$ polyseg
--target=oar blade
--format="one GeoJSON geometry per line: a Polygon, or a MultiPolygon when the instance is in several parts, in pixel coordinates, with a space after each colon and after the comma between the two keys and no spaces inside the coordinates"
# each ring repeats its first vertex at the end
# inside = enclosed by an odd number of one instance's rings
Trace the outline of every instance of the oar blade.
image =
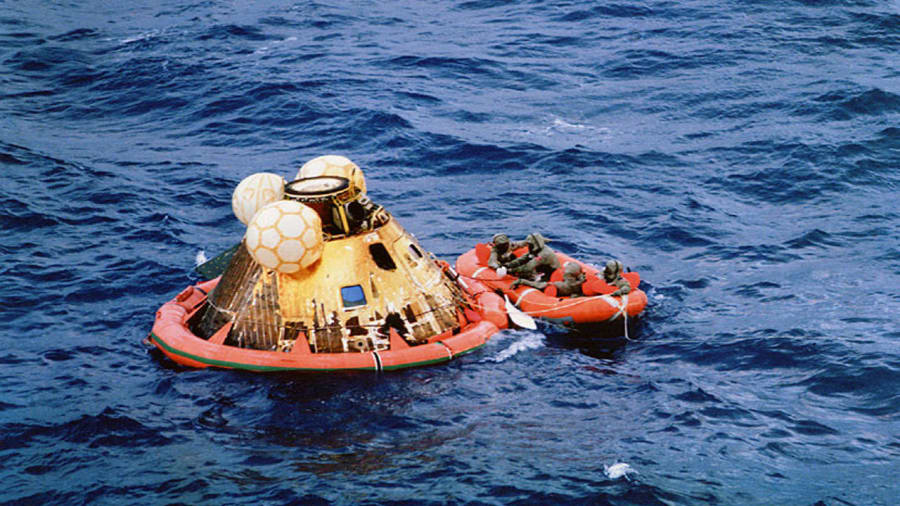
{"type": "Polygon", "coordinates": [[[521,328],[532,330],[536,330],[537,326],[534,319],[520,310],[511,303],[508,296],[504,295],[506,309],[510,319],[513,324],[521,328]]]}

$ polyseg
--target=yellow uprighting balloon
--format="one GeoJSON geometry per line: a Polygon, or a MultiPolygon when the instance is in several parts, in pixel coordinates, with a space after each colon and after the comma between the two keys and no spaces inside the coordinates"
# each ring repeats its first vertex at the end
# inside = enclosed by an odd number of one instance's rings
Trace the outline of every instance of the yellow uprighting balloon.
{"type": "Polygon", "coordinates": [[[317,213],[306,205],[291,200],[283,200],[266,205],[254,216],[247,229],[245,236],[245,244],[252,258],[265,267],[284,273],[289,274],[308,269],[320,258],[324,247],[321,221],[317,213]]]}
{"type": "Polygon", "coordinates": [[[233,192],[232,199],[232,208],[235,215],[246,226],[260,209],[269,204],[283,199],[285,181],[281,176],[270,173],[256,173],[242,180],[233,192]]]}
{"type": "Polygon", "coordinates": [[[360,194],[365,194],[367,190],[364,174],[360,168],[353,162],[344,156],[336,155],[327,155],[315,158],[305,163],[299,170],[296,177],[298,179],[320,176],[333,176],[344,177],[348,179],[352,187],[356,188],[360,194]]]}

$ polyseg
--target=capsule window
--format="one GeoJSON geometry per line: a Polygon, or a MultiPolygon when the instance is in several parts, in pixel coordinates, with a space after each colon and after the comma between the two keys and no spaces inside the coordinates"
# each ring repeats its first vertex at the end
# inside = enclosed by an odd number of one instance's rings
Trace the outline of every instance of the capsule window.
{"type": "Polygon", "coordinates": [[[341,287],[341,295],[344,309],[351,309],[356,307],[365,306],[367,302],[363,289],[360,285],[351,285],[353,286],[341,287]]]}
{"type": "Polygon", "coordinates": [[[423,253],[422,252],[416,245],[411,243],[409,247],[410,251],[412,252],[414,257],[420,259],[424,257],[423,253]]]}
{"type": "Polygon", "coordinates": [[[370,253],[377,266],[385,270],[396,270],[396,265],[392,258],[385,247],[382,243],[377,243],[369,246],[370,253]]]}

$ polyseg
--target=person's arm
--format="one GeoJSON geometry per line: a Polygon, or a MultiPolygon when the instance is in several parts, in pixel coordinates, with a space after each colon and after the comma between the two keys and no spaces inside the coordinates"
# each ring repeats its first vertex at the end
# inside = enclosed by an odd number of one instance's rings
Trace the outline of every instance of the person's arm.
{"type": "Polygon", "coordinates": [[[613,283],[617,288],[614,292],[609,295],[613,296],[627,295],[631,290],[630,284],[625,279],[620,277],[613,283]]]}
{"type": "Polygon", "coordinates": [[[497,270],[500,266],[500,264],[496,248],[492,248],[487,264],[491,269],[497,270]]]}
{"type": "Polygon", "coordinates": [[[531,261],[534,257],[529,253],[525,253],[525,254],[507,263],[506,266],[509,270],[517,269],[531,261]]]}
{"type": "Polygon", "coordinates": [[[514,289],[520,285],[524,285],[528,286],[542,290],[548,286],[547,282],[538,281],[534,281],[520,278],[513,281],[509,288],[514,289]]]}
{"type": "Polygon", "coordinates": [[[565,296],[576,297],[583,295],[582,286],[585,280],[584,276],[582,275],[575,279],[567,279],[551,283],[557,288],[557,295],[561,297],[565,296]]]}

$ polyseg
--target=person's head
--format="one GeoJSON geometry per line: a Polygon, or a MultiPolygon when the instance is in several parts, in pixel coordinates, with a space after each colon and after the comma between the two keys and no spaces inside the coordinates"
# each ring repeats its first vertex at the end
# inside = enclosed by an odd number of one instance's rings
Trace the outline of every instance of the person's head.
{"type": "Polygon", "coordinates": [[[536,253],[543,249],[545,245],[545,241],[543,237],[540,233],[532,233],[527,236],[526,239],[530,253],[536,253]]]}
{"type": "Polygon", "coordinates": [[[574,262],[568,262],[564,265],[563,272],[564,279],[577,279],[582,273],[582,269],[580,265],[574,262]]]}
{"type": "Polygon", "coordinates": [[[510,244],[510,240],[507,235],[502,233],[498,233],[493,236],[492,241],[494,248],[501,252],[505,252],[509,248],[510,244]]]}
{"type": "Polygon", "coordinates": [[[615,281],[621,274],[623,270],[623,265],[617,260],[609,260],[606,264],[603,272],[604,278],[607,282],[615,281]]]}

